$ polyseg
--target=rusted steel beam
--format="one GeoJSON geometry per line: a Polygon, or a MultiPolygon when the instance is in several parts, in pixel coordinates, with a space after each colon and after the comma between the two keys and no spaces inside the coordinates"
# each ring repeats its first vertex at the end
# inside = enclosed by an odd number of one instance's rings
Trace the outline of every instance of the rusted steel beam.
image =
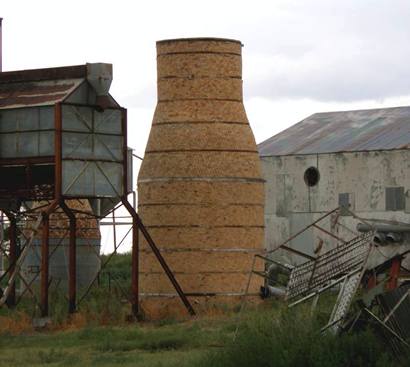
{"type": "Polygon", "coordinates": [[[13,279],[13,274],[15,270],[15,267],[17,259],[17,221],[15,216],[10,212],[4,212],[9,220],[9,257],[8,255],[9,266],[5,274],[9,274],[9,281],[11,281],[10,290],[7,299],[6,304],[7,302],[8,307],[14,307],[16,304],[16,290],[15,279],[13,279]]]}
{"type": "Polygon", "coordinates": [[[24,166],[30,164],[39,164],[54,163],[54,157],[52,156],[46,156],[42,157],[37,157],[17,158],[4,158],[0,159],[0,166],[16,165],[20,165],[24,166]]]}
{"type": "Polygon", "coordinates": [[[134,209],[127,200],[125,197],[122,202],[133,218],[132,233],[132,251],[131,256],[132,260],[131,277],[131,290],[132,292],[131,297],[131,301],[132,313],[134,317],[139,318],[139,262],[139,232],[137,219],[137,215],[134,209]]]}
{"type": "Polygon", "coordinates": [[[162,256],[158,248],[145,227],[140,218],[133,207],[131,206],[126,197],[122,197],[122,201],[124,205],[132,216],[135,223],[145,238],[147,242],[160,264],[174,287],[178,294],[188,311],[192,315],[196,314],[186,295],[183,291],[176,279],[174,275],[167,264],[165,260],[162,256]]]}
{"type": "Polygon", "coordinates": [[[44,317],[48,316],[48,294],[49,282],[48,284],[49,276],[49,215],[44,213],[43,212],[42,227],[42,233],[41,256],[41,266],[40,289],[40,296],[41,312],[41,316],[44,317]]]}
{"type": "Polygon", "coordinates": [[[398,280],[400,273],[400,268],[402,259],[401,257],[397,257],[392,260],[392,262],[390,270],[390,274],[389,279],[386,285],[386,289],[390,291],[396,289],[398,285],[398,280]]]}
{"type": "Polygon", "coordinates": [[[284,249],[288,251],[294,252],[295,254],[299,254],[304,257],[314,259],[313,257],[302,252],[298,251],[286,246],[285,245],[316,224],[322,220],[340,209],[339,207],[336,208],[326,213],[322,216],[312,223],[305,227],[301,230],[294,234],[290,237],[284,242],[276,248],[272,250],[265,252],[265,255],[272,253],[276,251],[280,248],[284,249]]]}
{"type": "Polygon", "coordinates": [[[76,218],[74,214],[64,201],[65,200],[60,200],[60,206],[69,219],[69,256],[68,297],[69,306],[68,309],[69,313],[74,313],[76,310],[76,218]]]}
{"type": "Polygon", "coordinates": [[[137,317],[139,313],[139,232],[137,223],[133,220],[132,244],[132,267],[131,271],[132,293],[132,312],[135,317],[137,317]]]}
{"type": "Polygon", "coordinates": [[[337,240],[342,242],[346,244],[348,242],[330,232],[325,229],[321,227],[316,224],[313,224],[313,228],[314,227],[319,230],[336,239],[337,240]]]}
{"type": "MultiPolygon", "coordinates": [[[[10,262],[9,277],[11,278],[13,273],[15,269],[15,265],[17,260],[17,222],[15,217],[8,213],[8,217],[10,221],[9,232],[9,264],[10,262]]],[[[14,307],[16,304],[16,284],[14,279],[11,285],[11,289],[7,299],[7,305],[10,307],[14,307]]]]}
{"type": "Polygon", "coordinates": [[[49,217],[52,212],[57,208],[58,204],[58,200],[54,200],[45,211],[42,212],[42,232],[41,255],[40,284],[40,296],[41,312],[41,316],[44,317],[48,316],[48,301],[49,279],[49,217]]]}
{"type": "Polygon", "coordinates": [[[315,260],[316,258],[312,256],[300,251],[284,245],[283,244],[280,248],[293,253],[302,257],[306,258],[310,260],[315,260]]]}

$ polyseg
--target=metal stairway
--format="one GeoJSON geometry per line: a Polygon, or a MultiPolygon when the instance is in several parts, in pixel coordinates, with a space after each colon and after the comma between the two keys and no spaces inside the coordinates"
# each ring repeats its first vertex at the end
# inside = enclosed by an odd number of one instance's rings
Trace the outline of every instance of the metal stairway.
{"type": "Polygon", "coordinates": [[[310,260],[297,266],[292,270],[286,292],[286,300],[291,301],[316,292],[329,285],[333,280],[337,279],[338,283],[343,280],[345,275],[362,268],[368,256],[374,234],[373,232],[367,232],[319,256],[315,260],[310,260]]]}
{"type": "Polygon", "coordinates": [[[355,272],[346,276],[344,281],[339,292],[339,294],[328,323],[322,330],[329,329],[332,333],[336,334],[340,331],[343,321],[347,315],[354,297],[360,284],[363,273],[361,268],[355,272]]]}
{"type": "Polygon", "coordinates": [[[319,296],[319,294],[339,284],[342,284],[328,323],[321,331],[328,330],[335,334],[339,333],[343,323],[348,313],[353,300],[364,274],[373,242],[374,232],[367,232],[343,244],[337,248],[327,252],[313,260],[304,263],[296,267],[292,270],[286,293],[287,300],[293,300],[289,307],[294,306],[307,300],[319,296]]]}

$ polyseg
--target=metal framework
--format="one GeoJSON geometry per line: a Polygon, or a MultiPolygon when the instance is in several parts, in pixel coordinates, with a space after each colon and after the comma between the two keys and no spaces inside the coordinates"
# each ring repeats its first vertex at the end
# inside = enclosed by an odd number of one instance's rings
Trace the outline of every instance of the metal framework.
{"type": "MultiPolygon", "coordinates": [[[[64,213],[69,223],[67,230],[69,238],[68,285],[68,309],[70,313],[75,312],[79,303],[85,297],[89,290],[78,300],[76,278],[76,260],[77,254],[76,247],[76,214],[80,211],[72,210],[65,201],[75,199],[98,199],[102,196],[88,194],[84,196],[69,192],[76,182],[81,180],[81,176],[89,165],[94,165],[100,176],[104,177],[107,190],[112,190],[112,194],[108,197],[101,197],[118,203],[110,212],[111,214],[120,204],[127,210],[132,219],[132,244],[131,293],[130,300],[132,307],[132,313],[137,319],[140,315],[138,277],[139,269],[139,232],[144,237],[173,285],[185,306],[191,315],[196,314],[190,303],[144,225],[134,207],[128,200],[128,196],[132,191],[129,178],[128,166],[130,157],[127,145],[127,117],[126,110],[120,107],[109,107],[121,114],[121,131],[118,135],[121,139],[122,152],[116,156],[106,146],[106,154],[112,154],[106,162],[121,165],[122,177],[119,186],[112,182],[112,177],[119,178],[111,172],[111,177],[103,170],[104,159],[84,159],[83,167],[69,183],[64,175],[63,166],[73,160],[81,162],[78,158],[72,158],[63,147],[63,135],[73,133],[64,126],[62,109],[67,108],[80,108],[84,107],[101,111],[101,106],[94,106],[69,103],[56,103],[54,109],[54,156],[49,157],[0,159],[0,169],[16,165],[24,167],[25,174],[22,185],[14,188],[0,190],[0,199],[7,200],[14,198],[16,205],[8,210],[2,209],[9,221],[9,246],[8,261],[10,265],[1,276],[0,280],[8,276],[8,283],[0,300],[0,306],[5,303],[12,308],[17,304],[15,282],[18,275],[24,281],[19,272],[24,257],[31,245],[33,238],[41,226],[40,296],[38,301],[41,311],[41,317],[49,316],[49,260],[51,255],[49,239],[50,233],[50,216],[58,210],[64,213]],[[54,166],[54,180],[46,185],[34,185],[31,181],[31,171],[33,164],[46,164],[54,166]],[[31,229],[31,235],[27,239],[19,254],[17,254],[17,244],[18,238],[17,223],[21,220],[35,220],[36,224],[31,229]],[[40,208],[40,212],[35,213],[29,210],[20,211],[21,205],[25,201],[37,201],[48,200],[47,204],[40,208]]],[[[100,220],[104,217],[91,213],[81,213],[100,220]]],[[[25,284],[27,290],[35,298],[34,293],[29,284],[25,284]]],[[[118,247],[115,242],[114,254],[118,247]]],[[[113,224],[115,229],[115,217],[113,217],[113,224]]],[[[100,143],[104,145],[104,140],[100,139],[100,143]]]]}
{"type": "MultiPolygon", "coordinates": [[[[410,251],[408,244],[404,243],[401,248],[391,252],[381,253],[374,240],[378,230],[377,225],[373,225],[370,221],[359,217],[344,206],[324,214],[314,222],[305,227],[276,248],[261,255],[256,255],[248,279],[248,286],[253,275],[262,276],[268,281],[272,281],[268,272],[255,271],[257,259],[262,259],[267,264],[273,264],[275,269],[282,269],[290,278],[285,284],[277,280],[273,283],[281,288],[272,288],[273,294],[284,296],[290,308],[312,299],[312,311],[316,307],[320,294],[336,286],[341,287],[327,325],[323,327],[322,331],[328,330],[336,334],[347,328],[347,317],[354,298],[360,286],[365,289],[364,296],[371,300],[364,301],[365,307],[361,307],[361,312],[368,315],[398,340],[403,343],[405,333],[396,324],[388,323],[391,316],[405,303],[408,308],[410,291],[407,290],[388,305],[384,302],[384,319],[380,320],[369,310],[374,298],[388,299],[384,295],[386,291],[396,291],[401,267],[401,261],[410,251]],[[319,251],[313,256],[294,249],[287,245],[294,239],[310,228],[314,228],[337,240],[337,246],[321,255],[319,251]],[[280,249],[281,249],[306,259],[300,265],[292,266],[279,262],[271,258],[271,254],[280,249]],[[339,221],[341,209],[346,212],[367,228],[367,232],[360,233],[343,225],[339,221]],[[341,225],[353,237],[349,239],[341,238],[325,229],[318,224],[333,214],[335,218],[331,221],[331,229],[341,225]],[[376,274],[385,274],[382,283],[377,279],[376,274]]],[[[399,245],[394,243],[386,246],[392,249],[399,245]]],[[[247,288],[245,292],[245,296],[249,293],[247,288]]],[[[245,305],[243,301],[241,308],[245,305]]]]}

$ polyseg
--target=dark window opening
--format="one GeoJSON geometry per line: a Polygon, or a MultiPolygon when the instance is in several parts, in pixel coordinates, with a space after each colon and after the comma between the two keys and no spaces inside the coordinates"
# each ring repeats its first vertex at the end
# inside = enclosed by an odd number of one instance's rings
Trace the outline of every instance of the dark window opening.
{"type": "Polygon", "coordinates": [[[14,191],[24,189],[31,189],[36,186],[49,185],[53,185],[55,180],[54,173],[54,165],[46,164],[41,165],[15,166],[0,166],[0,190],[7,190],[14,191]]]}
{"type": "Polygon", "coordinates": [[[385,193],[386,201],[386,210],[389,211],[400,211],[405,209],[405,198],[404,187],[386,187],[385,193]]]}
{"type": "Polygon", "coordinates": [[[351,193],[339,193],[338,204],[339,202],[340,211],[340,215],[346,216],[351,214],[349,210],[354,210],[354,195],[351,193]]]}
{"type": "Polygon", "coordinates": [[[55,176],[54,169],[54,165],[37,165],[32,167],[31,177],[32,181],[32,185],[45,185],[43,184],[49,185],[54,184],[55,176]]]}
{"type": "Polygon", "coordinates": [[[315,167],[310,167],[305,171],[304,176],[304,180],[306,184],[307,185],[311,187],[317,185],[318,181],[319,183],[320,175],[318,169],[315,167]]]}
{"type": "Polygon", "coordinates": [[[1,189],[11,190],[25,188],[26,186],[26,174],[24,166],[12,166],[10,167],[0,167],[0,178],[1,176],[0,185],[1,189]]]}

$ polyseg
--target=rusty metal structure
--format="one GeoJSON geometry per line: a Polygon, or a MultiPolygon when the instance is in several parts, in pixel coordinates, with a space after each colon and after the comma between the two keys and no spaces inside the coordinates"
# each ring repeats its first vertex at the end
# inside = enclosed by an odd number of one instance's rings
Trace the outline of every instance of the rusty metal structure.
{"type": "Polygon", "coordinates": [[[249,280],[255,275],[266,279],[262,292],[265,297],[274,296],[284,298],[291,308],[308,301],[312,301],[312,312],[316,307],[322,294],[331,290],[339,289],[327,324],[323,326],[322,331],[337,334],[350,330],[365,323],[371,323],[380,329],[385,335],[394,352],[399,353],[406,347],[410,346],[406,340],[410,332],[408,321],[408,308],[410,304],[410,293],[409,270],[404,267],[403,263],[410,253],[410,227],[403,223],[368,219],[360,217],[346,207],[339,207],[323,215],[314,222],[294,234],[273,250],[266,251],[264,255],[254,256],[267,262],[264,273],[252,268],[249,274],[249,280]],[[324,240],[319,237],[314,256],[288,246],[292,241],[314,227],[325,236],[331,237],[339,243],[335,248],[328,250],[323,249],[324,240]],[[329,220],[334,227],[345,226],[339,219],[347,212],[357,220],[357,228],[349,228],[350,235],[348,238],[339,236],[325,229],[325,222],[329,220]],[[274,254],[279,251],[289,252],[303,260],[296,266],[276,260],[274,254]]]}
{"type": "Polygon", "coordinates": [[[0,305],[7,303],[10,307],[16,304],[15,281],[19,277],[31,293],[30,286],[21,274],[23,264],[36,238],[41,241],[40,290],[39,304],[42,316],[47,316],[49,311],[50,259],[52,252],[50,246],[50,232],[62,230],[61,240],[68,236],[68,294],[69,312],[75,312],[77,305],[77,286],[76,282],[77,248],[78,216],[83,215],[89,218],[102,219],[121,205],[125,207],[132,218],[132,290],[130,299],[133,314],[138,317],[140,313],[138,279],[139,253],[139,233],[140,231],[190,313],[195,312],[132,205],[128,202],[128,196],[132,191],[132,152],[127,146],[127,113],[109,93],[112,77],[112,65],[99,63],[65,67],[7,72],[0,72],[0,210],[7,216],[9,223],[9,266],[2,276],[9,278],[0,299],[0,305]],[[25,239],[18,250],[18,224],[27,221],[32,222],[21,234],[25,239]],[[73,200],[82,200],[89,203],[88,210],[68,204],[73,200]],[[59,224],[53,227],[53,216],[59,224]],[[41,205],[32,205],[41,200],[41,205]]]}
{"type": "MultiPolygon", "coordinates": [[[[157,42],[158,99],[144,159],[138,176],[139,212],[165,257],[174,270],[187,293],[203,310],[212,305],[236,305],[242,297],[246,286],[247,272],[254,254],[262,251],[264,231],[263,213],[264,195],[259,158],[253,134],[244,109],[242,87],[242,43],[235,40],[211,38],[165,40],[157,42]]],[[[141,265],[141,287],[146,308],[158,317],[165,316],[156,310],[167,310],[170,315],[179,313],[175,299],[176,295],[155,264],[155,259],[145,255],[141,265]]],[[[251,285],[253,295],[257,300],[260,283],[257,278],[251,285]]]]}

